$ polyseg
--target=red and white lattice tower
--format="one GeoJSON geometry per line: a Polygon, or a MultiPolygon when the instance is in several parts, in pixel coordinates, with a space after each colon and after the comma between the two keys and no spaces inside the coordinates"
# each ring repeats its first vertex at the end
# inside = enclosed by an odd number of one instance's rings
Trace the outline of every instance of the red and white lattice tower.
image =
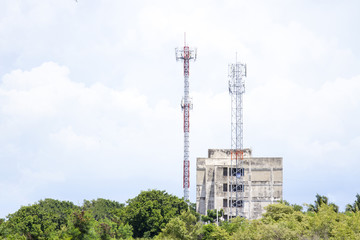
{"type": "Polygon", "coordinates": [[[184,64],[184,96],[182,100],[181,107],[183,112],[184,120],[184,157],[183,178],[184,198],[185,202],[189,200],[190,174],[190,170],[189,149],[189,127],[190,129],[189,113],[193,106],[192,105],[191,99],[189,95],[189,60],[196,60],[196,56],[197,54],[196,49],[190,49],[186,44],[186,38],[184,35],[184,45],[183,49],[175,48],[176,59],[177,61],[181,60],[184,64]]]}

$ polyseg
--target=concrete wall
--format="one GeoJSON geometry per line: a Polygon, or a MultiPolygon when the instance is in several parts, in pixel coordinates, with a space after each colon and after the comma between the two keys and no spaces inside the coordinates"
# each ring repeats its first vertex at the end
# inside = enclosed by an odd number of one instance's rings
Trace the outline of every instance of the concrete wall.
{"type": "MultiPolygon", "coordinates": [[[[282,174],[282,158],[258,158],[252,157],[251,149],[245,149],[243,159],[244,175],[242,178],[244,186],[244,192],[238,192],[239,198],[244,200],[243,207],[237,208],[246,218],[253,219],[260,218],[264,212],[264,207],[282,199],[282,183],[283,179],[282,174]]],[[[231,160],[231,154],[230,150],[224,149],[209,149],[208,154],[208,158],[197,158],[196,196],[197,211],[202,214],[206,214],[208,209],[224,209],[225,216],[234,216],[236,211],[235,207],[229,208],[229,199],[235,200],[236,192],[230,192],[230,186],[231,182],[235,183],[235,176],[230,176],[231,160]],[[224,167],[228,171],[224,176],[224,167]]]]}

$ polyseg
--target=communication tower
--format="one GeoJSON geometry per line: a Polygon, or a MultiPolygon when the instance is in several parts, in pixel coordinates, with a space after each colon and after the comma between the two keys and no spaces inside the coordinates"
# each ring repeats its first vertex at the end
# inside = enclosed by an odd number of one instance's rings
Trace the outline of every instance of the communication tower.
{"type": "Polygon", "coordinates": [[[190,174],[189,147],[189,133],[190,123],[189,119],[190,115],[190,111],[193,107],[191,99],[189,95],[189,61],[192,60],[196,61],[197,53],[196,49],[190,49],[186,44],[186,36],[184,33],[184,45],[183,49],[176,48],[175,51],[176,60],[179,61],[179,60],[183,61],[184,69],[184,96],[181,103],[181,107],[183,112],[184,143],[184,154],[183,177],[184,199],[186,201],[189,201],[190,174]]]}
{"type": "Polygon", "coordinates": [[[237,56],[234,64],[229,64],[228,68],[229,86],[229,92],[231,96],[231,151],[230,184],[229,198],[230,200],[230,216],[233,216],[233,208],[235,208],[236,214],[235,216],[239,216],[244,217],[244,178],[243,147],[243,95],[245,91],[245,83],[243,78],[246,77],[246,65],[237,61],[237,56]]]}

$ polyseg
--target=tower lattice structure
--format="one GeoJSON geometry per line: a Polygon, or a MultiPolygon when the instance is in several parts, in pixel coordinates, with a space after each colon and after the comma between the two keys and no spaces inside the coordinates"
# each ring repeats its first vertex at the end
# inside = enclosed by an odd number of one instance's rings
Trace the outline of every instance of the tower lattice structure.
{"type": "Polygon", "coordinates": [[[183,184],[184,192],[184,200],[189,202],[190,173],[189,145],[190,145],[189,141],[190,119],[190,111],[193,107],[191,99],[189,95],[189,64],[190,60],[196,60],[196,56],[197,54],[196,49],[190,49],[186,44],[186,39],[184,35],[184,45],[183,49],[175,49],[176,60],[179,61],[179,60],[183,61],[184,71],[184,96],[181,103],[181,106],[183,113],[184,146],[183,184]]]}
{"type": "Polygon", "coordinates": [[[243,95],[245,91],[245,84],[244,77],[246,77],[246,64],[238,62],[236,57],[236,60],[234,64],[229,64],[228,68],[229,86],[229,91],[231,98],[231,156],[230,179],[230,189],[229,193],[230,207],[230,216],[234,216],[233,212],[233,208],[235,208],[235,216],[239,216],[244,217],[244,172],[244,164],[243,141],[243,95]]]}

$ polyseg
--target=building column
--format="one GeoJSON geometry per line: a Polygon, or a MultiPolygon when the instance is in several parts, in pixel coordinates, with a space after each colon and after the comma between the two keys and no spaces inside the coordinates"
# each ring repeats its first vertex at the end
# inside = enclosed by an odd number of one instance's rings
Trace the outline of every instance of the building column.
{"type": "Polygon", "coordinates": [[[249,204],[249,210],[248,219],[251,219],[252,202],[252,189],[251,174],[251,159],[249,159],[249,167],[248,176],[249,174],[248,178],[249,194],[248,200],[249,204]]]}
{"type": "Polygon", "coordinates": [[[271,167],[270,181],[270,185],[271,191],[270,189],[271,197],[271,204],[273,204],[274,200],[274,185],[273,178],[274,180],[273,171],[273,167],[271,167]]]}

